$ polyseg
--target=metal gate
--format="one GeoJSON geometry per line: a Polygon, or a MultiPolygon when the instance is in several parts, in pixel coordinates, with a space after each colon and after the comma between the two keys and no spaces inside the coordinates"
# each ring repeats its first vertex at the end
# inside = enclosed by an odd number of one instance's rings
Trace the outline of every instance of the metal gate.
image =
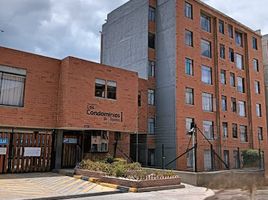
{"type": "Polygon", "coordinates": [[[44,131],[40,132],[36,131],[35,132],[29,131],[27,132],[0,132],[0,173],[14,173],[37,172],[51,171],[52,149],[52,131],[44,131]]]}

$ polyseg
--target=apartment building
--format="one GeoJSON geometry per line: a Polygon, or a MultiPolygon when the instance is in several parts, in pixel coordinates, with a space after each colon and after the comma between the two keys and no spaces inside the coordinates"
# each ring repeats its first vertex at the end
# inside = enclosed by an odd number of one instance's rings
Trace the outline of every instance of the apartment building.
{"type": "MultiPolygon", "coordinates": [[[[267,142],[267,134],[265,100],[264,74],[261,43],[261,35],[219,11],[198,0],[131,0],[108,14],[107,21],[102,28],[101,63],[118,67],[139,73],[139,77],[144,80],[144,88],[147,88],[148,110],[139,109],[139,113],[144,117],[138,121],[148,121],[148,127],[138,131],[137,137],[144,138],[143,142],[136,138],[138,144],[150,141],[150,147],[145,148],[145,153],[149,162],[155,158],[156,166],[188,170],[193,170],[195,164],[198,171],[228,168],[242,168],[241,157],[241,151],[248,149],[259,149],[266,152],[267,142]],[[198,128],[197,139],[198,147],[196,151],[197,163],[192,159],[195,152],[191,151],[173,162],[170,162],[183,153],[192,146],[188,133],[193,120],[198,128]],[[224,161],[228,165],[223,165],[220,160],[224,161]],[[204,135],[208,140],[204,139],[204,135]]],[[[139,91],[139,99],[144,99],[144,91],[139,91]]],[[[135,157],[139,160],[140,152],[136,151],[135,157]]]]}
{"type": "MultiPolygon", "coordinates": [[[[7,48],[0,47],[0,169],[0,173],[11,172],[21,172],[48,171],[54,168],[62,168],[73,167],[83,158],[102,158],[108,155],[122,157],[130,160],[130,152],[134,151],[130,143],[131,136],[138,131],[138,126],[144,127],[143,122],[138,123],[138,105],[137,101],[138,91],[143,91],[143,80],[139,80],[137,73],[72,57],[68,57],[61,60],[42,56],[7,48]]],[[[147,110],[147,104],[143,104],[143,109],[147,110]]]]}

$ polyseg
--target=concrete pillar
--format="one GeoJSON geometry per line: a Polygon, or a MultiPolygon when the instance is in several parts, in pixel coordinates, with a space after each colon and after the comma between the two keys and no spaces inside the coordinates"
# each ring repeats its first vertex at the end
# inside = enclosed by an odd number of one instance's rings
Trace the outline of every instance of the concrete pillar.
{"type": "Polygon", "coordinates": [[[56,149],[55,164],[55,169],[61,169],[62,157],[62,153],[63,137],[63,130],[57,130],[56,133],[56,149]]]}

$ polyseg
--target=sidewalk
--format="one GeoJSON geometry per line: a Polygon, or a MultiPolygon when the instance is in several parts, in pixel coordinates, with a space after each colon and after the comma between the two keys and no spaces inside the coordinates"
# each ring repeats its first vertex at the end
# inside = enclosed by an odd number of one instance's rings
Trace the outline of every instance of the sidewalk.
{"type": "Polygon", "coordinates": [[[74,178],[53,173],[31,173],[27,174],[10,174],[0,175],[0,199],[7,200],[13,200],[43,198],[53,197],[74,196],[87,196],[105,194],[111,194],[121,192],[115,189],[106,187],[89,182],[74,178]]]}

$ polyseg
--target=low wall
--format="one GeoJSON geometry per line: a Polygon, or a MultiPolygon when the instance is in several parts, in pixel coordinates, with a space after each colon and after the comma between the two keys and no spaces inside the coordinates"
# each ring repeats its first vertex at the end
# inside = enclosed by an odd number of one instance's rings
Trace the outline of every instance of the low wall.
{"type": "MultiPolygon", "coordinates": [[[[243,170],[228,170],[208,172],[195,172],[175,171],[171,171],[180,177],[182,182],[185,183],[197,186],[202,186],[215,189],[234,188],[248,188],[254,186],[252,185],[261,186],[267,184],[265,180],[264,171],[265,170],[256,170],[247,169],[243,170]]],[[[154,171],[163,170],[161,169],[150,169],[152,168],[148,169],[154,171]]]]}

